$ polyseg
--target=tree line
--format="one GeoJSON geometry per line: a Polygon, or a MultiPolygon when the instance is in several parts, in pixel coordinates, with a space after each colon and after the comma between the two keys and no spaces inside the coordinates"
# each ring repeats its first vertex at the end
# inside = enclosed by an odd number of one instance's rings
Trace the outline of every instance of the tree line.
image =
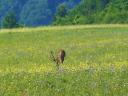
{"type": "Polygon", "coordinates": [[[82,0],[76,7],[70,10],[67,10],[66,5],[64,4],[59,5],[59,7],[56,13],[55,17],[55,21],[52,23],[56,25],[60,24],[58,25],[77,24],[108,24],[113,23],[111,24],[122,23],[120,24],[124,23],[128,23],[128,0],[82,0]]]}
{"type": "Polygon", "coordinates": [[[1,27],[6,28],[21,27],[28,26],[32,26],[51,25],[66,25],[85,24],[99,24],[122,23],[128,23],[128,1],[126,0],[21,0],[17,0],[14,2],[15,0],[7,0],[3,1],[1,0],[0,3],[0,19],[1,27]]]}
{"type": "Polygon", "coordinates": [[[54,20],[54,18],[56,11],[57,7],[62,3],[65,3],[68,7],[70,9],[77,5],[80,1],[81,0],[0,0],[0,26],[2,27],[6,27],[3,25],[7,25],[4,23],[10,22],[12,21],[8,21],[7,18],[14,19],[12,20],[16,21],[16,25],[17,24],[21,26],[21,25],[24,26],[36,26],[47,25],[51,24],[54,20]]]}

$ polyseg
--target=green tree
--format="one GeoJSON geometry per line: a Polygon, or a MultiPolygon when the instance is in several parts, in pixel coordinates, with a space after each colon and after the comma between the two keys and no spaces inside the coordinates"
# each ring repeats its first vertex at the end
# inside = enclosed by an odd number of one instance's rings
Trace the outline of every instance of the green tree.
{"type": "Polygon", "coordinates": [[[54,20],[53,25],[57,25],[55,24],[59,25],[57,24],[64,25],[67,23],[64,23],[68,21],[66,20],[67,18],[66,19],[67,11],[66,5],[67,4],[63,3],[61,4],[57,7],[57,8],[55,16],[54,15],[54,20]]]}
{"type": "Polygon", "coordinates": [[[67,4],[63,3],[61,4],[57,7],[56,16],[63,17],[65,17],[67,13],[67,10],[66,5],[67,4]]]}
{"type": "Polygon", "coordinates": [[[15,18],[14,13],[11,12],[7,13],[7,14],[4,18],[2,23],[2,27],[5,28],[13,28],[18,26],[16,25],[18,25],[16,21],[16,16],[15,18]]]}
{"type": "Polygon", "coordinates": [[[52,12],[48,7],[48,5],[47,0],[28,0],[28,1],[24,6],[20,14],[20,18],[19,22],[22,24],[23,24],[27,26],[32,26],[45,25],[49,24],[52,20],[52,12]]]}

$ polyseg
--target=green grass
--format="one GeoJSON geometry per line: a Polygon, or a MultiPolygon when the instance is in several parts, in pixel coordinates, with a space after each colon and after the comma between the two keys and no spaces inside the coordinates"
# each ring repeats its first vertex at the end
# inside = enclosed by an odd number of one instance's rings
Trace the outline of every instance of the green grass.
{"type": "Polygon", "coordinates": [[[91,25],[93,26],[87,25],[88,26],[81,25],[81,26],[47,27],[30,28],[18,29],[6,30],[8,29],[0,30],[0,96],[128,96],[128,25],[91,25]],[[56,51],[61,48],[65,49],[66,53],[66,57],[64,62],[61,66],[61,70],[59,72],[57,71],[54,63],[49,60],[49,53],[51,50],[56,51]]]}

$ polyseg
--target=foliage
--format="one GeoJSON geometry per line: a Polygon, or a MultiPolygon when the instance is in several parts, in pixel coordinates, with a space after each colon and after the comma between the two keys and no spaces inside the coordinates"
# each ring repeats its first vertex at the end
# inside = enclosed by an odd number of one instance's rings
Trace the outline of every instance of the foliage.
{"type": "Polygon", "coordinates": [[[0,23],[2,27],[2,24],[1,24],[3,20],[6,15],[7,14],[11,11],[12,13],[12,10],[14,15],[15,15],[17,22],[18,22],[20,18],[19,19],[19,15],[24,5],[28,0],[0,0],[0,23]]]}
{"type": "Polygon", "coordinates": [[[26,25],[29,26],[37,26],[42,24],[46,24],[45,25],[49,23],[51,20],[51,14],[52,16],[51,11],[52,10],[48,9],[48,7],[47,0],[29,0],[24,6],[22,11],[21,12],[20,17],[20,21],[21,23],[26,25]]]}
{"type": "Polygon", "coordinates": [[[65,17],[67,13],[66,5],[63,3],[64,4],[60,4],[57,9],[56,14],[57,16],[61,17],[65,17]]]}
{"type": "Polygon", "coordinates": [[[5,17],[3,20],[2,25],[3,28],[11,28],[18,27],[18,25],[16,21],[16,18],[12,12],[9,12],[5,17]]]}
{"type": "Polygon", "coordinates": [[[68,24],[84,24],[101,23],[128,23],[128,1],[126,0],[82,0],[76,7],[68,11],[68,12],[67,16],[63,17],[62,16],[62,21],[61,18],[59,18],[60,22],[57,22],[59,21],[55,19],[54,23],[55,22],[57,24],[62,24],[60,25],[66,24],[65,20],[70,20],[68,24]]]}
{"type": "Polygon", "coordinates": [[[29,26],[35,26],[51,24],[53,20],[54,15],[56,14],[56,10],[59,5],[60,4],[65,3],[68,8],[70,9],[77,5],[78,4],[80,0],[0,0],[0,22],[1,24],[2,20],[5,16],[10,10],[13,11],[16,17],[17,22],[21,24],[22,22],[22,25],[29,26]]]}
{"type": "Polygon", "coordinates": [[[37,26],[54,24],[57,25],[68,25],[75,24],[73,25],[80,24],[93,24],[98,23],[96,24],[107,23],[128,23],[128,0],[0,0],[0,23],[1,23],[3,19],[9,11],[13,11],[16,17],[16,21],[22,25],[27,26],[37,26]]]}

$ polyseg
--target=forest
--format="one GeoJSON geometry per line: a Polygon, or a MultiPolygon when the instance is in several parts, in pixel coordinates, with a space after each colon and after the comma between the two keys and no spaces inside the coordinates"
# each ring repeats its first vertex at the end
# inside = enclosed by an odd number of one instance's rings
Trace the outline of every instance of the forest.
{"type": "Polygon", "coordinates": [[[32,26],[53,25],[67,25],[86,24],[111,24],[122,23],[120,24],[128,23],[128,0],[0,0],[0,24],[1,28],[4,27],[9,27],[28,26],[32,26]]]}

